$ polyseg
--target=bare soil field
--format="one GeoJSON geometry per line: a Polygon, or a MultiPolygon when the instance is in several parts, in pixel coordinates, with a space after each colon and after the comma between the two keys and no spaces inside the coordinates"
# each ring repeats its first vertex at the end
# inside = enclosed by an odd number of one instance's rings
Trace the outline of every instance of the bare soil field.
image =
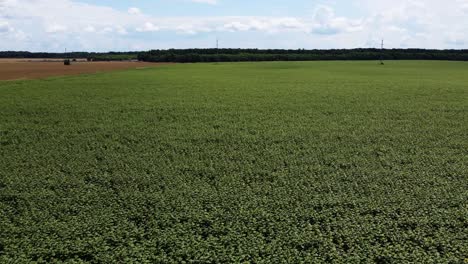
{"type": "Polygon", "coordinates": [[[43,78],[55,76],[74,75],[89,73],[93,73],[118,70],[130,69],[146,67],[154,67],[162,64],[157,63],[135,62],[126,61],[124,62],[88,62],[82,61],[72,62],[72,65],[68,66],[64,65],[62,60],[56,59],[0,59],[0,80],[32,79],[43,78]]]}

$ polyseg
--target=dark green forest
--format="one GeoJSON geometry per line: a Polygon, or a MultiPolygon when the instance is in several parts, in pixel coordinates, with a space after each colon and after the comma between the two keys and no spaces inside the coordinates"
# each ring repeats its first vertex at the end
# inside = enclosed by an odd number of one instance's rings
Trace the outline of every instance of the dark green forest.
{"type": "Polygon", "coordinates": [[[294,50],[274,49],[263,50],[261,49],[170,49],[168,50],[154,50],[143,52],[108,52],[104,53],[88,52],[52,53],[40,52],[36,53],[21,51],[0,51],[0,58],[87,58],[88,60],[99,61],[131,60],[137,59],[142,61],[155,62],[177,62],[181,63],[198,62],[227,62],[250,61],[307,61],[330,60],[432,60],[468,61],[468,50],[437,50],[415,49],[345,49],[323,50],[314,50],[298,49],[294,50]]]}
{"type": "Polygon", "coordinates": [[[254,49],[171,49],[169,50],[155,50],[139,53],[138,59],[143,61],[156,62],[226,62],[249,61],[307,61],[330,60],[376,60],[380,59],[387,60],[439,60],[468,61],[468,50],[436,50],[414,49],[387,49],[383,50],[375,49],[351,49],[329,50],[304,50],[306,49],[290,50],[272,49],[268,50],[254,49]]]}

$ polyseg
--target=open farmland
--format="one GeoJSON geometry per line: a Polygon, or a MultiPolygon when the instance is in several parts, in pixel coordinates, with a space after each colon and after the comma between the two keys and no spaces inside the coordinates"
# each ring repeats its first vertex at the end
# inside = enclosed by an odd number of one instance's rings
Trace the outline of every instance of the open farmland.
{"type": "Polygon", "coordinates": [[[127,263],[133,262],[256,263],[462,263],[468,254],[468,62],[390,61],[384,67],[372,62],[275,62],[253,63],[181,64],[136,70],[44,79],[0,82],[0,263],[54,262],[127,263]]]}
{"type": "Polygon", "coordinates": [[[72,62],[72,65],[68,66],[64,66],[63,59],[0,59],[0,80],[32,79],[43,78],[54,76],[86,74],[101,72],[120,70],[127,69],[132,69],[144,67],[154,67],[159,65],[154,63],[134,62],[127,61],[125,62],[118,61],[108,62],[87,62],[81,58],[76,62],[72,62]]]}

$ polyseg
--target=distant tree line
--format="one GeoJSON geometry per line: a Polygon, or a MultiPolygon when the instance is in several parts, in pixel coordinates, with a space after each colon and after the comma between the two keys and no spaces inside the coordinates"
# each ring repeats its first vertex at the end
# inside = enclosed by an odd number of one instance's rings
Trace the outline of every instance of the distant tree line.
{"type": "Polygon", "coordinates": [[[377,60],[381,58],[385,60],[445,60],[468,61],[468,50],[437,50],[415,49],[387,49],[383,50],[375,49],[346,49],[324,50],[304,50],[306,49],[291,50],[269,49],[271,50],[251,49],[172,49],[168,50],[153,50],[146,52],[138,53],[138,59],[142,61],[157,62],[177,62],[181,63],[198,62],[228,62],[251,61],[304,61],[327,60],[377,60]]]}
{"type": "Polygon", "coordinates": [[[90,61],[111,61],[132,60],[136,60],[138,56],[139,52],[107,52],[103,53],[91,52],[79,52],[57,53],[36,52],[18,51],[0,51],[0,58],[54,58],[67,58],[71,59],[76,58],[85,58],[90,61]]]}
{"type": "Polygon", "coordinates": [[[23,51],[0,51],[0,58],[86,58],[93,61],[106,61],[137,60],[152,62],[177,62],[181,63],[198,62],[228,62],[251,61],[304,61],[327,60],[377,60],[381,58],[384,60],[441,60],[468,61],[468,50],[438,50],[416,49],[344,49],[322,50],[311,50],[301,49],[293,50],[271,49],[267,50],[255,49],[171,49],[167,50],[153,50],[145,52],[105,52],[107,53],[87,52],[52,53],[38,52],[35,53],[23,51]]]}

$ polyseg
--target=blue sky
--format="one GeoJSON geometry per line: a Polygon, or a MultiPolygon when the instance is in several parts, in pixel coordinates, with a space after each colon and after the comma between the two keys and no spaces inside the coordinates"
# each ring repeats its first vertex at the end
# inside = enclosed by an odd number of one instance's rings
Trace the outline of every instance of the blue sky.
{"type": "Polygon", "coordinates": [[[115,51],[181,48],[206,48],[215,46],[216,38],[219,38],[221,47],[242,48],[302,48],[311,49],[377,47],[383,37],[388,48],[435,48],[468,49],[468,0],[330,0],[256,0],[99,0],[0,0],[0,50],[62,51],[66,48],[70,50],[97,51],[115,51]]]}
{"type": "Polygon", "coordinates": [[[107,0],[96,1],[92,0],[83,0],[78,2],[93,4],[95,5],[110,6],[121,11],[127,11],[129,8],[137,6],[147,14],[155,16],[240,16],[238,15],[247,16],[310,16],[318,5],[326,5],[333,6],[336,12],[348,15],[358,15],[360,12],[359,6],[351,1],[339,1],[338,5],[336,1],[312,0],[297,0],[292,2],[283,0],[256,0],[258,1],[232,0],[216,1],[209,5],[210,1],[200,2],[193,1],[156,0],[123,1],[107,0]]]}

